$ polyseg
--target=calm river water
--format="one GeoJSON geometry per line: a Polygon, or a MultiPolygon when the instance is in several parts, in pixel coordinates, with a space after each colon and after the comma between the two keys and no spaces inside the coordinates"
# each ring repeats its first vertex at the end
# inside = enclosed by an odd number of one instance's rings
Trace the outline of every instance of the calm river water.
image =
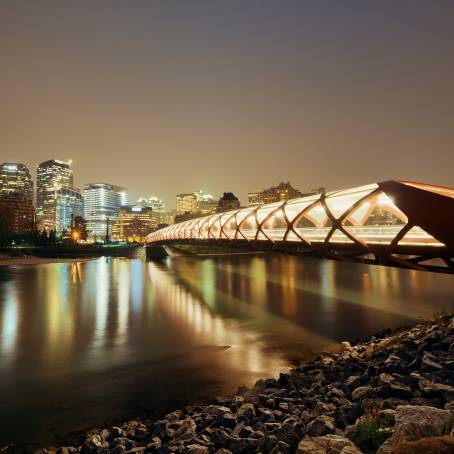
{"type": "Polygon", "coordinates": [[[159,264],[138,259],[101,258],[93,261],[0,267],[0,447],[10,442],[37,446],[74,440],[78,431],[145,414],[158,415],[187,403],[234,391],[241,384],[250,385],[260,377],[273,376],[296,361],[313,358],[319,352],[337,347],[339,341],[366,337],[384,328],[402,325],[454,306],[454,277],[449,275],[279,255],[237,256],[210,258],[175,257],[159,264]]]}

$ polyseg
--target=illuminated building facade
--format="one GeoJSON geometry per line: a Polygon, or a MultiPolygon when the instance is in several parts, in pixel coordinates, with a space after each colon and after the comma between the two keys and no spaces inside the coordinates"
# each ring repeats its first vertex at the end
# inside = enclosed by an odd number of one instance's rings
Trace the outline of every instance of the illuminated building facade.
{"type": "Polygon", "coordinates": [[[158,225],[155,221],[152,208],[148,207],[134,206],[122,206],[119,211],[118,220],[113,223],[112,236],[112,240],[132,242],[144,242],[148,234],[157,228],[158,225]]]}
{"type": "Polygon", "coordinates": [[[10,195],[20,196],[33,201],[33,184],[29,170],[24,164],[16,163],[4,163],[0,165],[0,197],[6,197],[10,195]]]}
{"type": "Polygon", "coordinates": [[[128,204],[127,188],[104,183],[94,183],[86,186],[83,191],[84,219],[85,217],[87,231],[89,239],[98,241],[102,241],[111,236],[111,229],[112,223],[118,220],[120,208],[128,204]]]}
{"type": "Polygon", "coordinates": [[[248,193],[248,206],[257,206],[263,204],[263,193],[260,191],[255,191],[257,192],[252,192],[248,193]]]}
{"type": "Polygon", "coordinates": [[[438,257],[441,266],[454,271],[454,189],[426,184],[392,180],[346,190],[313,195],[296,199],[240,209],[201,218],[174,225],[150,234],[146,240],[150,243],[156,243],[187,240],[210,240],[243,241],[292,247],[301,252],[316,252],[334,258],[355,259],[377,263],[387,263],[419,269],[431,269],[435,266],[424,262],[438,257]]]}
{"type": "Polygon", "coordinates": [[[176,195],[176,215],[180,215],[188,213],[197,213],[198,209],[197,200],[197,196],[193,193],[184,193],[176,195]]]}
{"type": "Polygon", "coordinates": [[[54,195],[55,213],[56,218],[55,221],[56,228],[55,229],[57,237],[60,237],[64,231],[71,228],[74,217],[79,216],[83,216],[83,200],[81,192],[77,189],[70,189],[66,188],[56,190],[54,195]]]}
{"type": "Polygon", "coordinates": [[[303,195],[300,191],[292,187],[290,183],[281,182],[276,186],[262,191],[262,200],[265,204],[289,200],[300,197],[303,195]]]}
{"type": "Polygon", "coordinates": [[[36,220],[38,229],[47,231],[56,230],[56,213],[55,192],[62,189],[73,189],[73,173],[71,167],[71,163],[57,160],[49,160],[42,163],[37,166],[37,201],[36,220]]]}
{"type": "Polygon", "coordinates": [[[0,204],[7,209],[11,219],[10,225],[14,234],[21,234],[30,233],[34,227],[34,220],[35,212],[33,204],[33,184],[29,170],[25,165],[18,163],[4,163],[0,165],[0,204]]]}
{"type": "Polygon", "coordinates": [[[217,207],[218,203],[211,194],[205,193],[201,191],[194,194],[199,197],[197,197],[197,205],[200,215],[208,215],[213,214],[217,212],[217,207]]]}
{"type": "Polygon", "coordinates": [[[137,206],[148,208],[152,208],[152,215],[154,219],[156,226],[164,222],[162,220],[165,210],[165,202],[161,199],[155,196],[151,196],[148,198],[142,197],[137,200],[137,206]]]}

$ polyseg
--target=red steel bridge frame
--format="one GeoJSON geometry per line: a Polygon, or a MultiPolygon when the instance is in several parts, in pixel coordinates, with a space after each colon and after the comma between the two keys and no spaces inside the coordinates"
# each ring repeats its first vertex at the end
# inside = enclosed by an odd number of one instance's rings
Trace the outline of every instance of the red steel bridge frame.
{"type": "Polygon", "coordinates": [[[454,273],[454,189],[415,182],[391,180],[342,191],[338,191],[215,214],[175,224],[152,233],[147,238],[147,246],[171,245],[176,243],[189,242],[212,244],[245,245],[249,249],[265,250],[270,249],[321,255],[340,260],[349,260],[398,266],[422,270],[444,271],[454,273]],[[378,209],[386,213],[387,217],[384,221],[370,216],[378,209]]]}

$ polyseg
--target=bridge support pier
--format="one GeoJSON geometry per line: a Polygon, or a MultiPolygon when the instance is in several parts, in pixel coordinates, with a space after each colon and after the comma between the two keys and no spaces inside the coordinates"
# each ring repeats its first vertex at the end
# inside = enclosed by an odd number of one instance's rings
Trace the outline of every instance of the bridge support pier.
{"type": "Polygon", "coordinates": [[[145,249],[146,249],[146,257],[147,259],[156,260],[161,260],[169,256],[164,246],[158,245],[147,245],[145,249]]]}

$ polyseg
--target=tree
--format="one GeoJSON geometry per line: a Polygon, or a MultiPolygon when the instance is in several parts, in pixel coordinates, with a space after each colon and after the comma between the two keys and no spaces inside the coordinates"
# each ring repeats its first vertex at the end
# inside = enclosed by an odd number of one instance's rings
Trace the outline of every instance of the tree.
{"type": "Polygon", "coordinates": [[[86,223],[85,219],[81,216],[75,216],[73,220],[73,239],[83,240],[87,240],[87,236],[86,223]]]}

